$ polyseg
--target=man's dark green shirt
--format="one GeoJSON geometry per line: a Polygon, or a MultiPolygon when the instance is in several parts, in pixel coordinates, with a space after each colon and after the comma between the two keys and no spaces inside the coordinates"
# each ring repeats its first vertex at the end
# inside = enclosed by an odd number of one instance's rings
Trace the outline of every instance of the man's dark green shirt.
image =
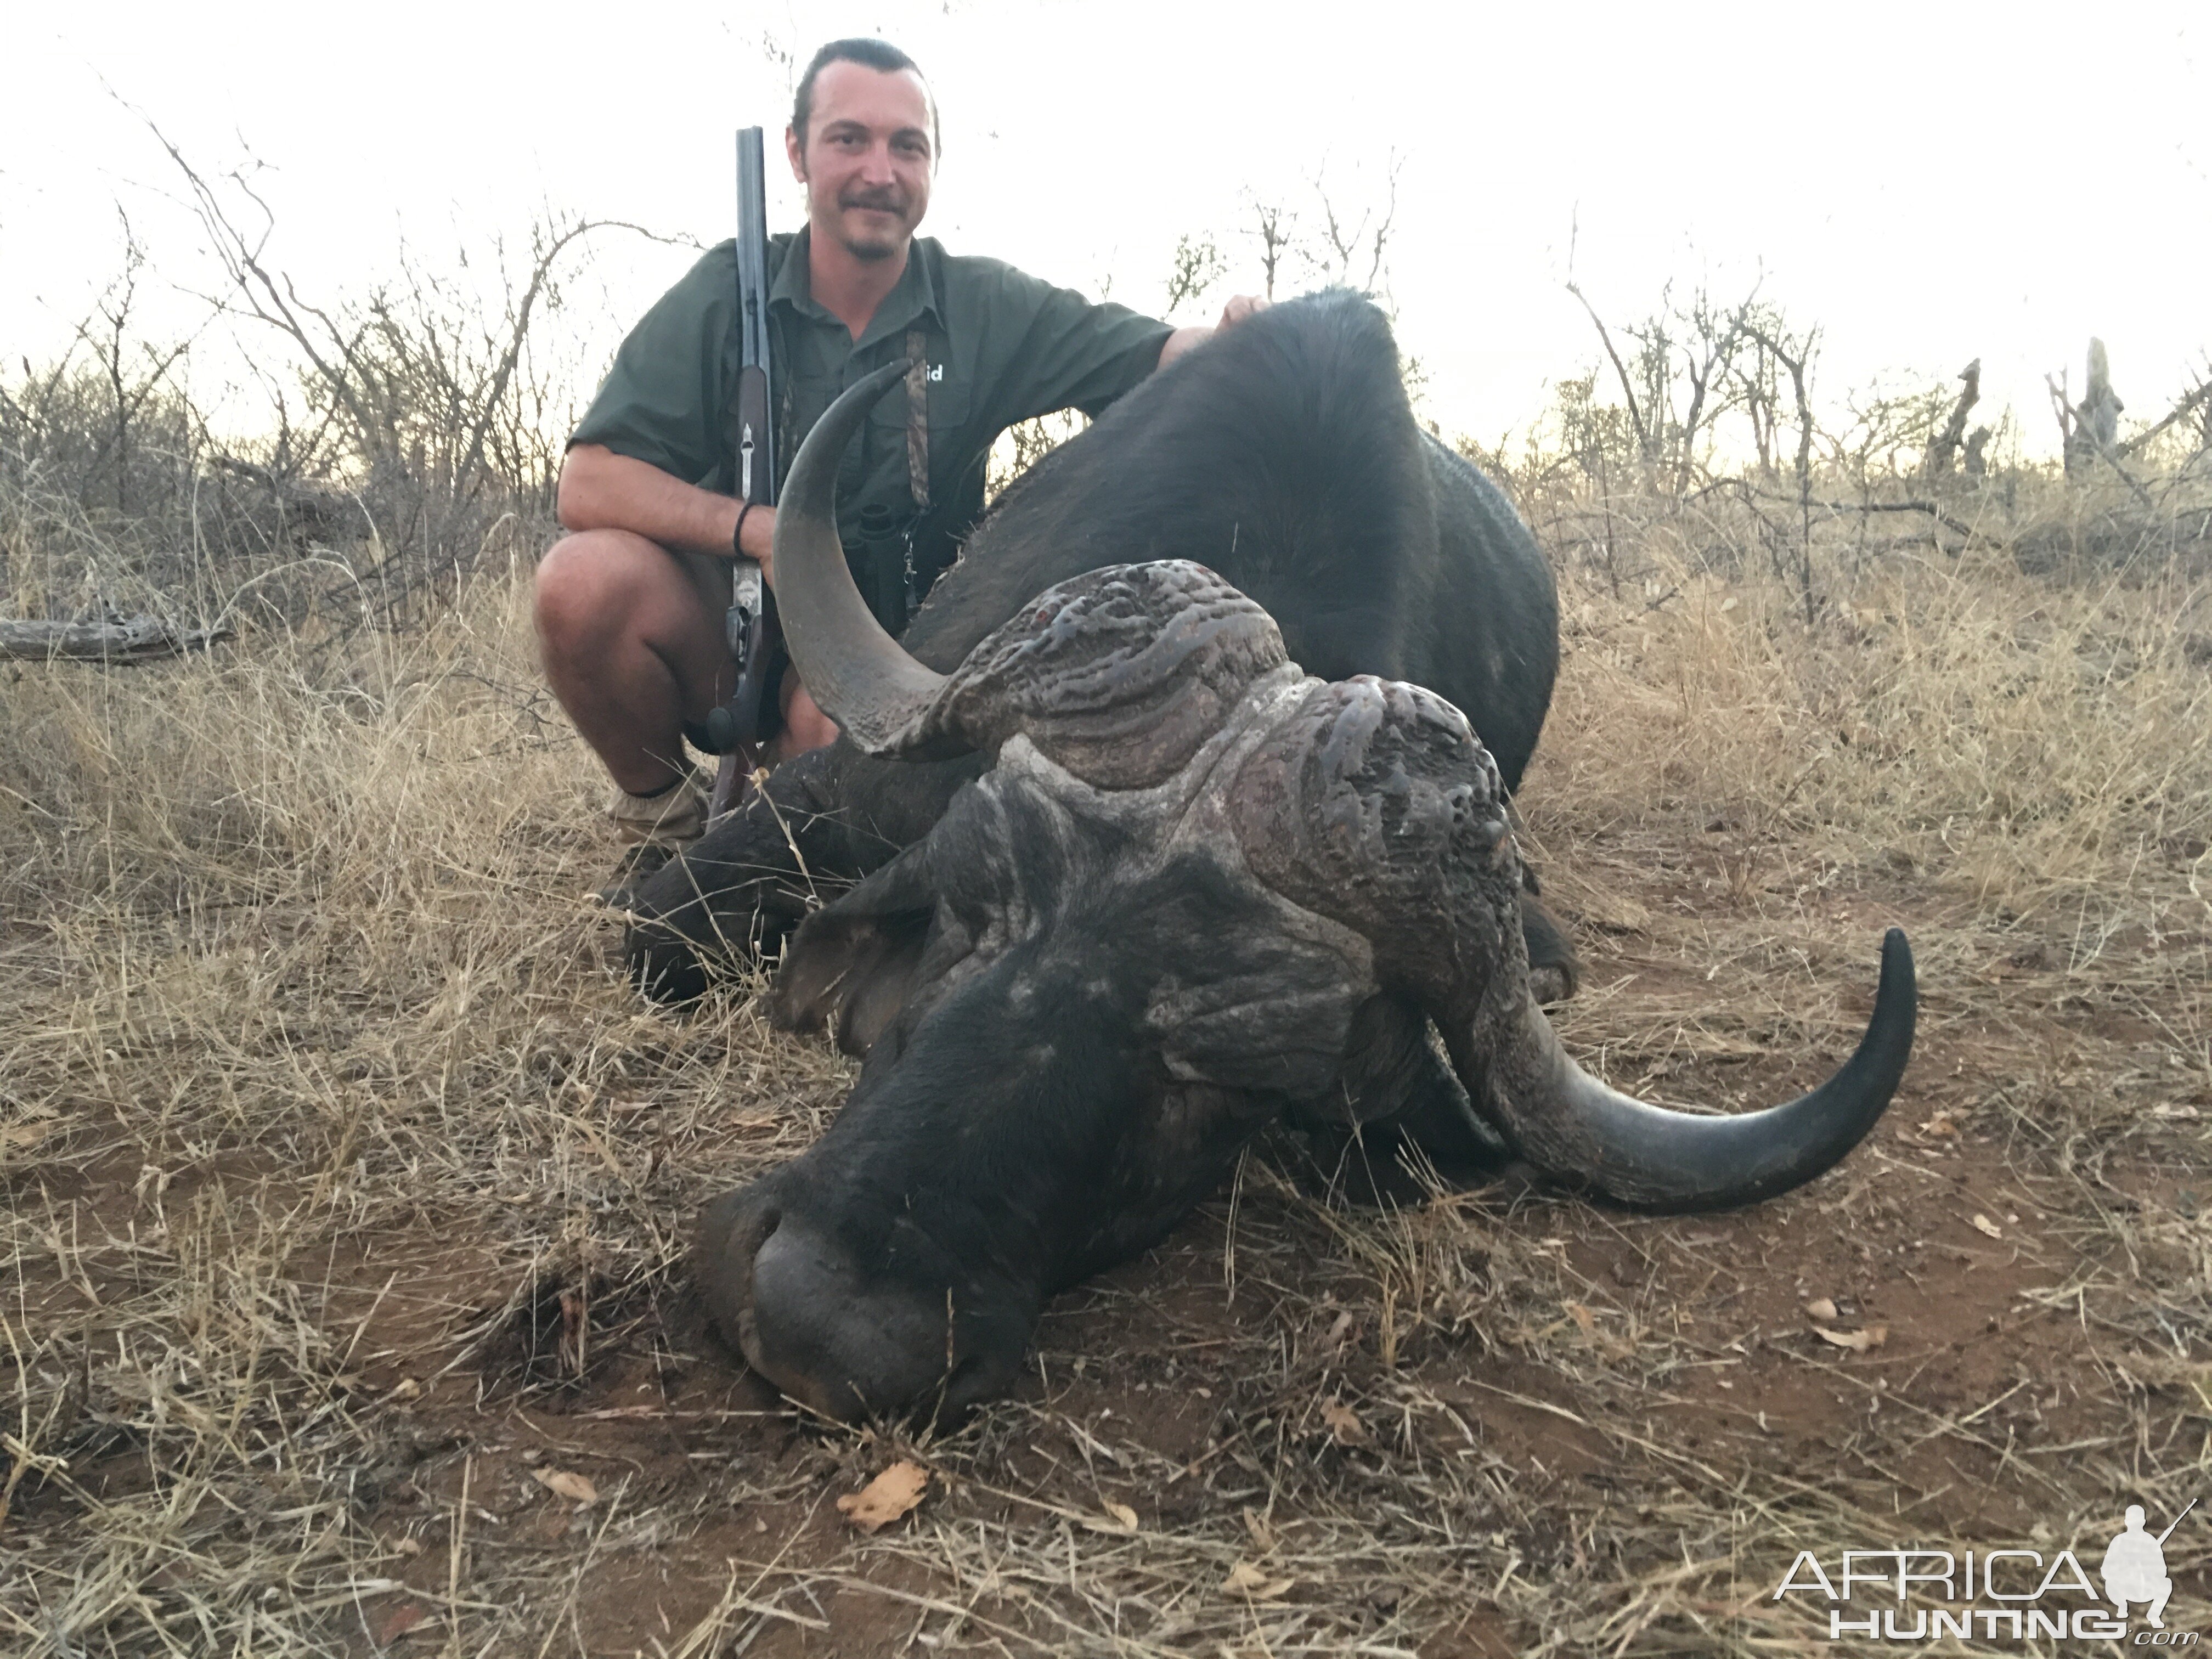
{"type": "MultiPolygon", "coordinates": [[[[1035,416],[1074,406],[1093,416],[1154,371],[1169,325],[1050,285],[994,259],[949,254],[935,239],[915,238],[902,276],[859,340],[809,293],[806,231],[773,237],[769,255],[772,364],[778,378],[778,465],[787,470],[799,441],[842,390],[879,367],[905,356],[908,335],[919,331],[926,343],[928,509],[915,529],[914,561],[921,587],[949,564],[983,506],[987,453],[1004,428],[1035,416]]],[[[711,248],[631,331],[571,443],[599,444],[704,488],[733,495],[738,351],[735,242],[711,248]]],[[[916,509],[908,465],[907,386],[902,382],[884,397],[844,458],[839,478],[839,526],[848,550],[858,548],[860,514],[872,505],[912,524],[916,509]]]]}

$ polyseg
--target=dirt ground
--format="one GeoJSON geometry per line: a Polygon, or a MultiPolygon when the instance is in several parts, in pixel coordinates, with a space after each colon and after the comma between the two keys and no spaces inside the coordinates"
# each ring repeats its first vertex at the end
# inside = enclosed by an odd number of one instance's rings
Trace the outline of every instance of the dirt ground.
{"type": "MultiPolygon", "coordinates": [[[[1288,1131],[1272,1134],[1165,1245],[1052,1304],[1015,1395],[945,1437],[825,1427],[786,1408],[702,1324],[682,1262],[697,1206],[811,1141],[851,1078],[827,1046],[768,1033],[740,985],[681,1015],[641,1008],[611,969],[612,927],[580,896],[613,858],[584,762],[536,690],[515,592],[477,594],[452,631],[332,672],[249,640],[232,660],[118,673],[33,667],[12,682],[0,801],[0,1146],[9,1206],[1,1376],[0,1647],[23,1655],[234,1653],[757,1656],[954,1652],[1204,1655],[1761,1654],[1832,1650],[1826,1600],[1774,1593],[1803,1550],[1835,1574],[1843,1550],[2073,1550],[2092,1572],[2130,1502],[2159,1529],[2212,1489],[2212,1223],[2206,666],[2188,653],[2206,595],[1954,571],[1867,584],[1846,621],[1808,636],[1780,600],[1698,584],[1660,604],[1571,592],[1567,678],[1525,800],[1528,849],[1574,926],[1589,976],[1558,1023],[1583,1061],[1645,1098],[1731,1110],[1786,1098],[1841,1061],[1869,1008],[1881,929],[1906,927],[1921,966],[1921,1039],[1903,1089],[1876,1133],[1832,1176],[1743,1213],[1652,1219],[1527,1192],[1459,1193],[1396,1212],[1346,1207],[1288,1131]],[[870,1535],[837,1504],[902,1461],[927,1474],[919,1504],[870,1535]]],[[[2201,1504],[2167,1540],[2175,1631],[2212,1626],[2212,1510],[2201,1504]]],[[[2058,1651],[1980,1633],[1936,1652],[2058,1651]]]]}

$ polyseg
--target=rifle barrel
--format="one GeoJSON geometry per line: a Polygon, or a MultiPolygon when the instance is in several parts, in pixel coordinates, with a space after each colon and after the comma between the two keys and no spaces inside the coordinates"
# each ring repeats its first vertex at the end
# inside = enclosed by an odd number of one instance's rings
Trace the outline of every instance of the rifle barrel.
{"type": "Polygon", "coordinates": [[[2158,1542],[2162,1547],[2163,1544],[2197,1502],[2196,1498],[2192,1498],[2175,1519],[2158,1537],[2158,1542]]]}
{"type": "MultiPolygon", "coordinates": [[[[736,136],[738,232],[735,240],[738,354],[732,483],[738,499],[772,506],[776,497],[775,405],[771,375],[763,130],[756,126],[738,130],[736,136]]],[[[772,702],[764,698],[766,681],[780,639],[771,597],[763,591],[759,567],[739,558],[732,573],[732,603],[725,618],[726,636],[739,672],[730,699],[709,717],[708,735],[721,754],[709,811],[718,817],[738,804],[741,766],[750,768],[775,717],[772,702]]]]}
{"type": "Polygon", "coordinates": [[[737,238],[738,296],[739,308],[738,493],[741,497],[761,504],[773,504],[775,491],[775,420],[769,380],[770,357],[768,298],[766,214],[763,130],[757,126],[740,129],[737,135],[738,234],[737,238]]]}

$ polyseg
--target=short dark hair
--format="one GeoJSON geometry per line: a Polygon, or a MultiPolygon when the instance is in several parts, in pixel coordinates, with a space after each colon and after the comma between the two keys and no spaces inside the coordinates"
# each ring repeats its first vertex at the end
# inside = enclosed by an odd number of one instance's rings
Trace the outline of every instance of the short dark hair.
{"type": "Polygon", "coordinates": [[[854,37],[834,40],[823,46],[812,57],[797,86],[791,125],[804,154],[812,109],[813,93],[817,75],[829,64],[840,61],[854,62],[886,74],[912,70],[923,82],[931,115],[933,151],[941,150],[941,126],[933,94],[918,65],[907,54],[882,40],[868,37],[854,37]]]}

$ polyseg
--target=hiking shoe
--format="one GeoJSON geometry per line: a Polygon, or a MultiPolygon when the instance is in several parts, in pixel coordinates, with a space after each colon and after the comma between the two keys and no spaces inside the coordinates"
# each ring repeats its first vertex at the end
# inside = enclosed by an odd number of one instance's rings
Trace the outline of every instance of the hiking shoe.
{"type": "Polygon", "coordinates": [[[617,787],[608,811],[627,848],[610,884],[599,891],[600,901],[617,908],[626,908],[635,890],[702,835],[707,826],[708,805],[694,777],[688,775],[670,788],[654,795],[634,795],[617,787]]]}

